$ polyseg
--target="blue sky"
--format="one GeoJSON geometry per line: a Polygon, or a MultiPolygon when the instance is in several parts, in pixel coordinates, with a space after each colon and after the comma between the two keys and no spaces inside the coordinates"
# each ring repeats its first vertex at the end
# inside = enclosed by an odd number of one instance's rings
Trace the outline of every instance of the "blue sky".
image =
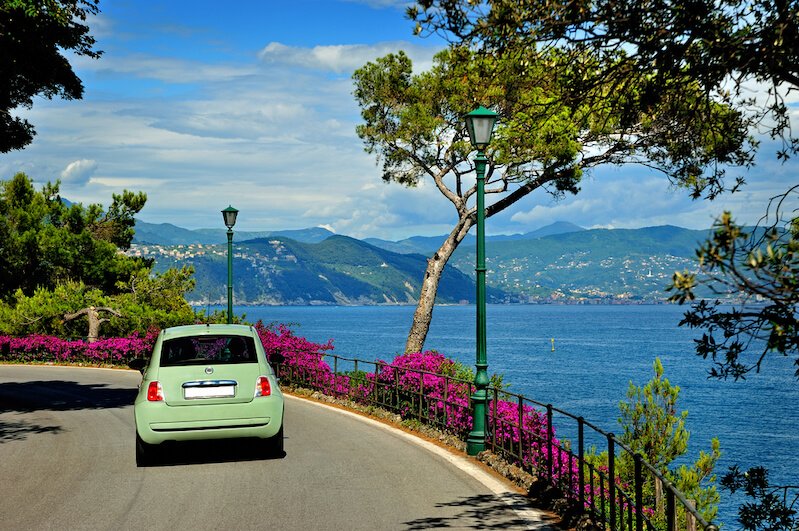
{"type": "MultiPolygon", "coordinates": [[[[75,57],[72,62],[86,89],[83,101],[36,100],[33,109],[18,111],[35,125],[38,135],[27,149],[0,156],[0,178],[5,179],[22,170],[39,183],[62,179],[62,195],[76,202],[108,204],[112,193],[127,189],[147,192],[148,203],[138,217],[151,223],[170,223],[189,228],[221,227],[220,210],[231,204],[240,210],[237,230],[276,230],[323,226],[348,236],[399,239],[414,235],[437,235],[449,232],[455,218],[453,208],[431,184],[412,189],[382,182],[374,157],[365,153],[355,131],[360,112],[352,96],[351,73],[362,64],[392,51],[406,50],[418,71],[430,65],[433,54],[444,46],[439,40],[413,37],[413,24],[404,17],[404,3],[390,0],[349,0],[240,1],[224,8],[218,1],[103,0],[100,15],[89,21],[104,57],[96,61],[75,57]]],[[[705,229],[726,208],[743,222],[756,222],[769,199],[796,181],[797,162],[776,163],[773,148],[765,142],[756,168],[745,175],[749,184],[741,193],[712,202],[690,200],[685,191],[672,190],[665,178],[639,168],[601,168],[584,180],[581,194],[558,201],[538,190],[509,210],[488,220],[487,231],[492,234],[528,232],[556,221],[569,221],[585,227],[638,227],[668,224],[705,229]]]]}

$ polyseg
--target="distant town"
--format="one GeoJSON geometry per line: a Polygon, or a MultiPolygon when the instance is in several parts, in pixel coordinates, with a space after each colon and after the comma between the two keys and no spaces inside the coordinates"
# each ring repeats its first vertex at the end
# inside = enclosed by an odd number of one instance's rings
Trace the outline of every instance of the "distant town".
{"type": "MultiPolygon", "coordinates": [[[[487,246],[489,302],[535,304],[664,304],[668,302],[666,287],[670,284],[674,271],[695,270],[695,249],[707,232],[671,227],[658,227],[630,230],[588,230],[562,223],[554,233],[520,235],[490,239],[487,246]]],[[[364,241],[323,232],[319,228],[285,233],[258,233],[266,236],[234,241],[234,288],[237,304],[414,304],[427,257],[435,251],[437,240],[433,238],[411,238],[400,242],[364,241]]],[[[128,254],[155,260],[157,270],[184,265],[194,267],[197,286],[188,296],[194,304],[213,304],[225,300],[227,244],[198,242],[191,239],[211,239],[207,234],[169,226],[167,235],[159,236],[162,226],[144,224],[144,233],[149,241],[135,241],[128,254]]],[[[439,287],[438,302],[442,304],[466,304],[474,302],[474,247],[466,240],[453,256],[439,287]]],[[[215,242],[225,241],[221,233],[212,237],[215,242]]],[[[239,238],[254,236],[242,233],[239,238]]]]}

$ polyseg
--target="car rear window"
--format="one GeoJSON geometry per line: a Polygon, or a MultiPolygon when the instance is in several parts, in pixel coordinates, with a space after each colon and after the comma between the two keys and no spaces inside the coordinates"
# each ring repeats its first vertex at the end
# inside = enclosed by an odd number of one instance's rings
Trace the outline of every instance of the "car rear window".
{"type": "Polygon", "coordinates": [[[184,337],[164,340],[162,344],[160,362],[161,367],[210,363],[219,364],[252,363],[257,361],[255,345],[252,337],[232,335],[203,335],[194,337],[184,337]]]}

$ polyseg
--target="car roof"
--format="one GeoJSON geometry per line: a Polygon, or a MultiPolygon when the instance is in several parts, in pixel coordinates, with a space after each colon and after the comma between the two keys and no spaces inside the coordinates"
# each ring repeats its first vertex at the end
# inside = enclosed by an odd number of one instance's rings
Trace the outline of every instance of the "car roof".
{"type": "Polygon", "coordinates": [[[162,331],[164,339],[205,335],[231,335],[252,336],[254,333],[252,326],[235,324],[197,324],[195,325],[186,325],[167,328],[162,331]]]}

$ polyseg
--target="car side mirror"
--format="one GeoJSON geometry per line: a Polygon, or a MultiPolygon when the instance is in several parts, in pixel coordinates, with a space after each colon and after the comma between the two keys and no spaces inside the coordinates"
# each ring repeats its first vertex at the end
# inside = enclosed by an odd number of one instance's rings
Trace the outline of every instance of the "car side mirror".
{"type": "Polygon", "coordinates": [[[281,364],[285,361],[285,357],[283,354],[279,353],[273,353],[269,355],[269,360],[271,364],[281,364]]]}
{"type": "Polygon", "coordinates": [[[133,358],[127,365],[132,369],[137,370],[143,374],[145,369],[147,365],[147,361],[143,358],[133,358]]]}

